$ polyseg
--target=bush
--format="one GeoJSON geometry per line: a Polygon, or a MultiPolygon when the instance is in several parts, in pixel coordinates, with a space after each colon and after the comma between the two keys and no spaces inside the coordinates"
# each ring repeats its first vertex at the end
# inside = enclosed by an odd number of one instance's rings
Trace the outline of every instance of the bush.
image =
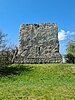
{"type": "Polygon", "coordinates": [[[9,63],[9,58],[8,60],[9,55],[8,57],[8,52],[4,50],[2,51],[0,51],[0,69],[7,67],[9,63]]]}
{"type": "Polygon", "coordinates": [[[74,65],[74,59],[75,59],[73,55],[69,53],[65,55],[66,62],[69,63],[73,63],[74,65]]]}

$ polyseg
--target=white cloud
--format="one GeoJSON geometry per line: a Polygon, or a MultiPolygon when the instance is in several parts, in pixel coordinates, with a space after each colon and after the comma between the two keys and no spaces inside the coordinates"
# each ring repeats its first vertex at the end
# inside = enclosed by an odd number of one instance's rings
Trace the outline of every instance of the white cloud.
{"type": "Polygon", "coordinates": [[[66,32],[64,30],[60,30],[62,31],[58,32],[58,39],[61,40],[65,40],[66,38],[66,32]]]}
{"type": "Polygon", "coordinates": [[[61,29],[59,33],[58,31],[58,38],[59,40],[63,40],[67,39],[68,34],[69,36],[71,35],[75,35],[75,32],[66,31],[61,29]]]}
{"type": "Polygon", "coordinates": [[[75,32],[71,32],[72,35],[75,35],[75,32]]]}

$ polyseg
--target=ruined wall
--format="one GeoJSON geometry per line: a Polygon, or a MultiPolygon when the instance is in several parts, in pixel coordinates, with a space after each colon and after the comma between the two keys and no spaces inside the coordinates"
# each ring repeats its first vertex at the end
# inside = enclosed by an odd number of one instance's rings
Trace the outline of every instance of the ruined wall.
{"type": "Polygon", "coordinates": [[[58,29],[56,24],[55,23],[51,24],[49,23],[45,23],[43,24],[23,24],[20,26],[19,41],[18,56],[19,54],[20,63],[53,63],[58,62],[59,64],[62,60],[61,61],[61,56],[59,52],[59,48],[58,33],[58,29]]]}

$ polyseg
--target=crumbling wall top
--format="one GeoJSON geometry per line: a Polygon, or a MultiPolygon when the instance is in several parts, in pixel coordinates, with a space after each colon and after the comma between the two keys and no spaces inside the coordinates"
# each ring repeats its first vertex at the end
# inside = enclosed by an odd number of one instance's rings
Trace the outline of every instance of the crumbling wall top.
{"type": "Polygon", "coordinates": [[[36,27],[37,28],[42,27],[46,28],[44,27],[48,28],[46,27],[50,28],[52,27],[56,28],[55,27],[57,28],[57,24],[55,23],[43,23],[39,24],[21,24],[20,27],[20,32],[22,32],[22,30],[26,30],[25,29],[30,27],[31,28],[36,27]]]}

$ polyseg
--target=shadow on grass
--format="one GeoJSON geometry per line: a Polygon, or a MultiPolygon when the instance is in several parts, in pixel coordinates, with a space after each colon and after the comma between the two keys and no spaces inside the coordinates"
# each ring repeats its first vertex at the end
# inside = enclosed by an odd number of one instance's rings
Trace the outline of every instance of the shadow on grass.
{"type": "Polygon", "coordinates": [[[15,65],[13,65],[9,67],[2,68],[0,71],[0,76],[4,76],[13,75],[17,75],[18,73],[18,75],[22,73],[23,72],[25,72],[32,71],[33,67],[21,65],[19,64],[17,65],[13,66],[15,65]]]}

